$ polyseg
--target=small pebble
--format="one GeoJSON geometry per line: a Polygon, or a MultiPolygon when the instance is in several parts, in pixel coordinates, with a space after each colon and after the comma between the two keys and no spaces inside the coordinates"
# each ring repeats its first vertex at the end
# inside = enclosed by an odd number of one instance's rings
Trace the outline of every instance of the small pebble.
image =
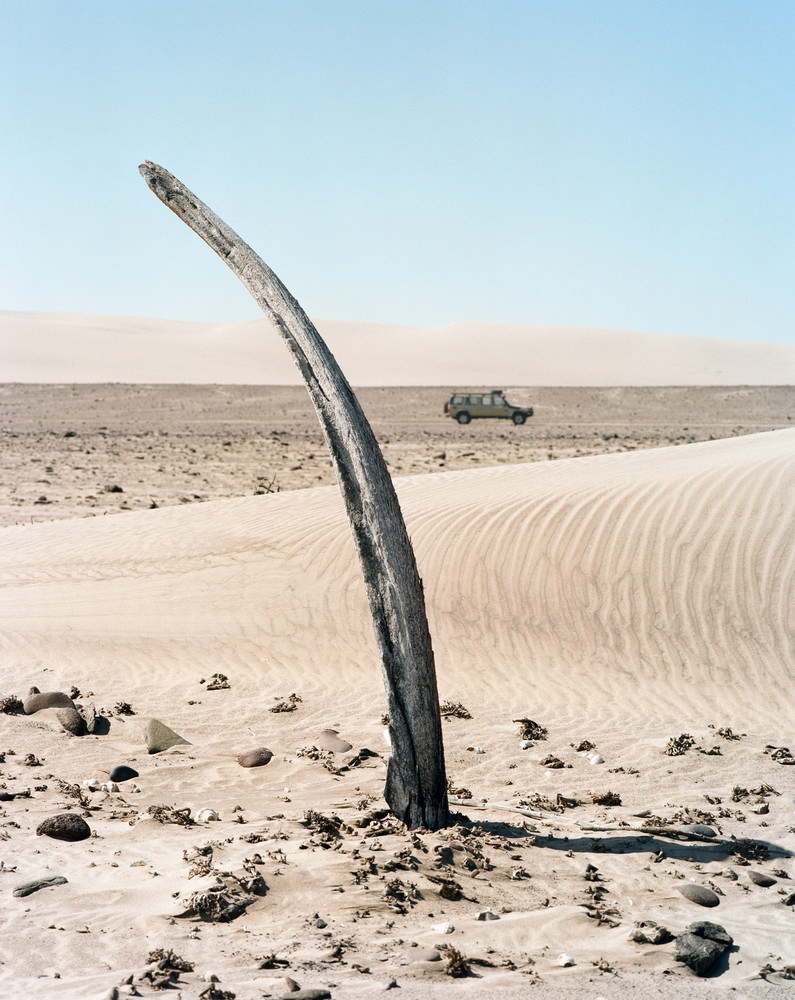
{"type": "Polygon", "coordinates": [[[248,768],[258,767],[268,764],[273,757],[273,753],[268,748],[260,747],[238,755],[237,760],[240,766],[248,768]]]}
{"type": "Polygon", "coordinates": [[[776,884],[777,880],[770,876],[760,872],[751,870],[748,873],[749,880],[756,885],[762,887],[769,887],[776,884]]]}
{"type": "Polygon", "coordinates": [[[130,766],[125,764],[117,765],[112,768],[109,775],[111,781],[119,782],[123,782],[139,776],[138,772],[130,766]]]}
{"type": "Polygon", "coordinates": [[[712,890],[704,886],[694,883],[686,882],[677,887],[683,896],[690,901],[702,906],[709,907],[714,907],[719,905],[720,899],[718,895],[712,890]]]}

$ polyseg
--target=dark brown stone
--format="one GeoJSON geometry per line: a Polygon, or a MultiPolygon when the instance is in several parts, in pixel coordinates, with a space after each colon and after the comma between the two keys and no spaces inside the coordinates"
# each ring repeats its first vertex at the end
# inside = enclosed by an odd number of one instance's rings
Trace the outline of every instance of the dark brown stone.
{"type": "Polygon", "coordinates": [[[239,755],[237,759],[239,764],[243,767],[258,767],[268,764],[273,757],[273,753],[268,749],[264,747],[260,747],[246,752],[239,755]]]}
{"type": "Polygon", "coordinates": [[[37,828],[37,835],[45,835],[55,839],[70,841],[77,841],[89,838],[92,832],[84,819],[75,813],[63,813],[45,819],[37,828]]]}

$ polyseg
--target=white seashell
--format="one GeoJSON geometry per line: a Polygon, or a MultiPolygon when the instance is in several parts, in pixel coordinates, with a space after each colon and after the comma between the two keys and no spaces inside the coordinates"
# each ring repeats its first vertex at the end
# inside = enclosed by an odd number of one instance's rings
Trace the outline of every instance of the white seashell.
{"type": "Polygon", "coordinates": [[[391,738],[390,734],[389,729],[383,729],[383,738],[386,745],[391,747],[391,738]]]}
{"type": "Polygon", "coordinates": [[[101,786],[101,782],[95,778],[90,778],[92,779],[87,779],[82,782],[82,787],[89,790],[94,791],[100,790],[101,786]]]}
{"type": "Polygon", "coordinates": [[[566,953],[563,953],[559,956],[556,964],[561,967],[568,967],[576,965],[574,958],[566,953]]]}
{"type": "Polygon", "coordinates": [[[520,744],[521,749],[525,750],[533,747],[533,742],[528,739],[523,739],[520,744]]]}
{"type": "Polygon", "coordinates": [[[200,823],[207,823],[211,821],[219,821],[220,817],[216,811],[210,808],[204,808],[199,810],[196,816],[196,821],[200,823]]]}
{"type": "Polygon", "coordinates": [[[128,790],[134,793],[139,793],[141,792],[141,788],[137,785],[135,784],[130,785],[128,790]]]}
{"type": "Polygon", "coordinates": [[[601,755],[594,753],[588,757],[590,763],[593,765],[603,764],[605,762],[603,757],[601,755]]]}
{"type": "Polygon", "coordinates": [[[117,783],[109,781],[102,784],[100,789],[106,792],[119,792],[119,787],[117,783]]]}
{"type": "Polygon", "coordinates": [[[433,925],[432,929],[436,932],[442,934],[452,934],[455,928],[453,924],[449,922],[445,922],[439,924],[433,925]]]}

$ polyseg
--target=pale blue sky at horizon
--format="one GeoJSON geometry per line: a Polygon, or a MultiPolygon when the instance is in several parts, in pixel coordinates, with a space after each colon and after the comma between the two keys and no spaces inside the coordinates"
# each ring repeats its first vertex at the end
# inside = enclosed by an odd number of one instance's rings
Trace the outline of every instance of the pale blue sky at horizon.
{"type": "Polygon", "coordinates": [[[0,310],[102,313],[220,322],[260,318],[258,307],[214,254],[152,195],[136,169],[147,158],[171,170],[261,254],[312,316],[431,327],[461,320],[603,327],[779,343],[794,343],[795,255],[795,4],[790,0],[455,0],[242,0],[238,3],[65,0],[0,0],[0,50],[3,224],[0,245],[0,310]]]}

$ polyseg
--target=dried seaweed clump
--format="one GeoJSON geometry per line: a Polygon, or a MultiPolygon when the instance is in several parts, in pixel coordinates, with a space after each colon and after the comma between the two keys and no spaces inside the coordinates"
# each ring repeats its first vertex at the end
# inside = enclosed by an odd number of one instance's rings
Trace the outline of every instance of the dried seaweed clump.
{"type": "Polygon", "coordinates": [[[228,677],[224,674],[215,672],[206,684],[206,690],[221,690],[230,688],[228,677]]]}
{"type": "Polygon", "coordinates": [[[452,717],[464,719],[472,719],[471,714],[461,703],[456,702],[446,701],[440,704],[440,714],[444,717],[452,717]]]}
{"type": "Polygon", "coordinates": [[[447,963],[444,970],[445,974],[455,978],[461,978],[471,975],[471,970],[468,959],[457,949],[452,946],[446,949],[446,955],[447,963]]]}
{"type": "Polygon", "coordinates": [[[292,712],[296,710],[298,704],[302,702],[302,698],[295,693],[291,693],[285,700],[280,701],[269,710],[273,713],[279,713],[292,712]]]}
{"type": "Polygon", "coordinates": [[[158,963],[164,963],[164,967],[170,968],[182,972],[190,972],[194,970],[194,963],[184,959],[177,955],[170,949],[157,948],[149,952],[147,959],[147,964],[158,963]]]}
{"type": "Polygon", "coordinates": [[[147,810],[148,814],[161,823],[173,823],[178,825],[191,826],[195,823],[191,816],[191,812],[190,808],[177,809],[167,805],[150,805],[147,810]]]}
{"type": "Polygon", "coordinates": [[[304,813],[301,823],[305,826],[327,838],[336,839],[341,837],[340,830],[343,824],[341,819],[336,816],[326,816],[319,812],[310,809],[304,813]]]}
{"type": "Polygon", "coordinates": [[[520,726],[519,735],[521,739],[534,740],[543,740],[547,738],[548,730],[529,718],[521,718],[512,720],[520,726]]]}
{"type": "Polygon", "coordinates": [[[591,798],[593,803],[596,804],[606,806],[617,806],[621,805],[621,799],[620,794],[610,791],[606,791],[601,793],[592,793],[591,798]]]}
{"type": "Polygon", "coordinates": [[[665,754],[671,756],[683,755],[695,745],[695,740],[689,733],[684,733],[676,737],[671,737],[668,742],[664,750],[665,754]]]}
{"type": "Polygon", "coordinates": [[[266,893],[268,888],[262,876],[249,865],[244,865],[244,870],[237,872],[218,875],[215,884],[194,893],[188,898],[186,908],[178,917],[197,917],[203,920],[213,922],[230,922],[245,912],[248,906],[266,893]]]}
{"type": "Polygon", "coordinates": [[[0,698],[0,712],[7,714],[22,714],[24,710],[22,701],[14,695],[11,695],[0,698]]]}

